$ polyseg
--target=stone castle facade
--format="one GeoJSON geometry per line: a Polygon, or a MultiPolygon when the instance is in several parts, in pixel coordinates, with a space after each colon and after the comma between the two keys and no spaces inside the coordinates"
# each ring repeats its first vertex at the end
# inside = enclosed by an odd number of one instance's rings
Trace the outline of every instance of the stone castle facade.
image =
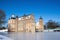
{"type": "Polygon", "coordinates": [[[24,15],[20,17],[16,16],[15,18],[15,15],[11,15],[13,16],[8,20],[8,31],[11,32],[30,32],[43,31],[44,30],[43,19],[41,17],[38,22],[39,22],[36,26],[36,23],[34,17],[34,15],[33,14],[27,15],[24,14],[24,15]]]}

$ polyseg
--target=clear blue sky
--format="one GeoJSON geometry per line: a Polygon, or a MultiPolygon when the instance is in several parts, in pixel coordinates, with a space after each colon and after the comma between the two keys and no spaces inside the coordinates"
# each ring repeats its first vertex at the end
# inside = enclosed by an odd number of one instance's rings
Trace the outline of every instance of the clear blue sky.
{"type": "Polygon", "coordinates": [[[51,19],[57,22],[60,22],[60,1],[58,0],[0,0],[0,9],[4,10],[6,14],[6,19],[7,21],[13,12],[15,15],[21,16],[25,14],[28,14],[33,13],[35,17],[36,21],[38,21],[39,17],[42,16],[44,21],[44,23],[51,19]]]}

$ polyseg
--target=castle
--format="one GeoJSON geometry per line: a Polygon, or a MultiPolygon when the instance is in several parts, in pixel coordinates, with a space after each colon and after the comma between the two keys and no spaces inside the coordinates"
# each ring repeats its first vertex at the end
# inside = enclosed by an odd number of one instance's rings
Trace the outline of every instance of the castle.
{"type": "Polygon", "coordinates": [[[34,15],[33,14],[27,15],[24,14],[24,15],[20,17],[16,16],[15,18],[15,15],[12,15],[10,19],[9,17],[8,24],[8,31],[11,32],[33,32],[40,31],[44,31],[43,19],[40,17],[38,23],[35,22],[34,15]]]}

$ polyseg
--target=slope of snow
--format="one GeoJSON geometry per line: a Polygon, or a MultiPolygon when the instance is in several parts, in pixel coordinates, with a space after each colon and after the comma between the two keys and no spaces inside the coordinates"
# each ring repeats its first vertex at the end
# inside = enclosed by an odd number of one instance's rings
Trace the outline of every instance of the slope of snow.
{"type": "Polygon", "coordinates": [[[0,35],[0,40],[14,40],[7,37],[0,35]]]}

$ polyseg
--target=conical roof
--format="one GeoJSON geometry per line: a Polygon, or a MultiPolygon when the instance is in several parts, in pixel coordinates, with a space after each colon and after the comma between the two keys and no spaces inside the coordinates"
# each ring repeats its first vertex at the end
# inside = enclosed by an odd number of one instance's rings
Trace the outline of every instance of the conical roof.
{"type": "Polygon", "coordinates": [[[40,15],[40,18],[38,19],[43,19],[40,15]]]}

